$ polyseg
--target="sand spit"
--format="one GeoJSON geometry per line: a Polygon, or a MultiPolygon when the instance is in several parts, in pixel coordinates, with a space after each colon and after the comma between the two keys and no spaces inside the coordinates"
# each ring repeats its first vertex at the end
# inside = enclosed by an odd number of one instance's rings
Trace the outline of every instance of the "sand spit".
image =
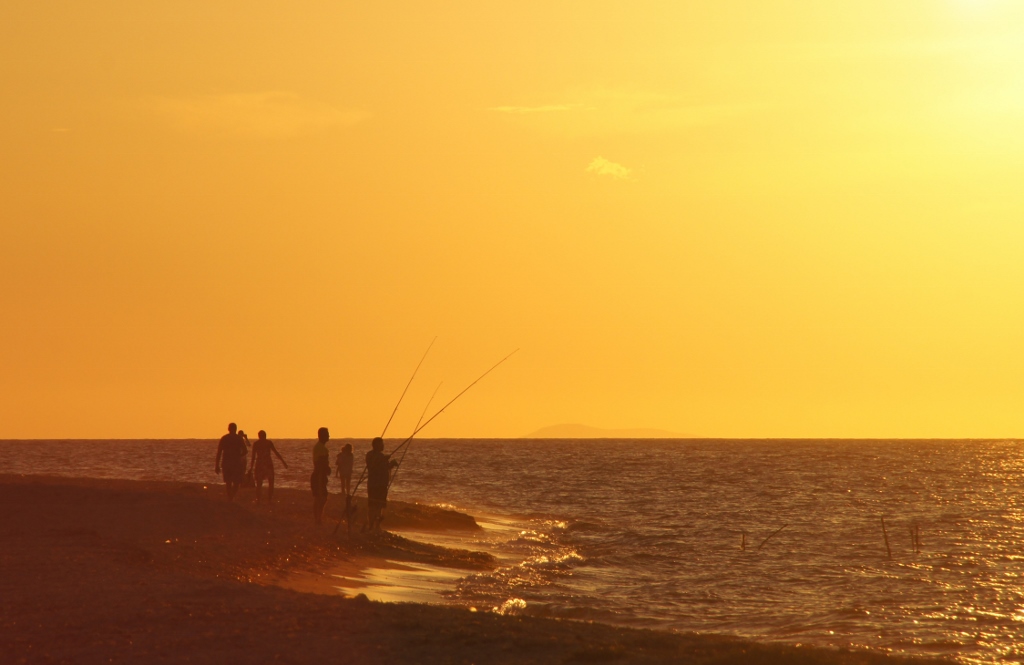
{"type": "MultiPolygon", "coordinates": [[[[509,616],[408,603],[390,604],[282,588],[271,582],[297,574],[313,580],[330,566],[402,565],[395,560],[428,562],[457,568],[478,569],[492,565],[487,554],[447,550],[391,535],[380,538],[332,536],[333,525],[312,526],[307,493],[279,490],[274,508],[251,505],[251,494],[242,493],[236,503],[226,502],[220,485],[0,476],[0,663],[186,662],[191,663],[582,663],[812,663],[831,664],[920,662],[865,653],[765,645],[727,638],[671,634],[565,621],[509,616]]],[[[393,507],[395,521],[419,530],[473,527],[472,518],[440,509],[405,504],[393,507]]]]}

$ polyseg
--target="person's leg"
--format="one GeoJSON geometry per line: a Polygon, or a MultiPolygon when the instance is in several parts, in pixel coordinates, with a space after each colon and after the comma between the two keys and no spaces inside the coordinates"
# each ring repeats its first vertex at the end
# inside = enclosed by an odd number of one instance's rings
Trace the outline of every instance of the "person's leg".
{"type": "Polygon", "coordinates": [[[318,497],[316,504],[316,517],[315,521],[318,525],[322,523],[322,518],[324,510],[326,503],[326,497],[318,497]]]}
{"type": "Polygon", "coordinates": [[[268,503],[272,502],[273,493],[274,489],[274,474],[270,474],[267,479],[268,485],[268,503]]]}

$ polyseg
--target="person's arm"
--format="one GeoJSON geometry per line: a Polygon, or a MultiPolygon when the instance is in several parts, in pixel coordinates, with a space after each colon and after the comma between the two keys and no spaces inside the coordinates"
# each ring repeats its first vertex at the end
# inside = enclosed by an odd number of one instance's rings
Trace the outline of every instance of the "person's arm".
{"type": "Polygon", "coordinates": [[[276,447],[271,441],[270,445],[270,449],[277,457],[281,462],[286,469],[289,468],[287,464],[276,448],[276,447]]]}
{"type": "Polygon", "coordinates": [[[221,441],[218,446],[216,457],[215,466],[215,473],[220,473],[220,464],[222,456],[223,450],[223,441],[221,441]]]}

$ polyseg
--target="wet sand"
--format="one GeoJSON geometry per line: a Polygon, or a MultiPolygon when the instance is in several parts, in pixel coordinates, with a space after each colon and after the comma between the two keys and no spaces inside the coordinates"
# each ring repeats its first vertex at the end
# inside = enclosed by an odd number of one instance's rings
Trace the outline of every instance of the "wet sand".
{"type": "MultiPolygon", "coordinates": [[[[361,570],[418,563],[467,570],[487,568],[494,564],[488,554],[440,548],[392,534],[378,537],[334,535],[334,519],[319,528],[313,525],[308,492],[278,489],[273,508],[252,504],[253,491],[244,489],[234,503],[226,502],[222,485],[207,485],[0,475],[0,663],[186,662],[191,663],[307,663],[321,661],[348,663],[814,663],[827,664],[919,662],[868,653],[761,644],[716,636],[681,635],[569,621],[509,616],[415,603],[381,603],[341,596],[328,570],[358,578],[361,570]]],[[[387,525],[423,531],[478,528],[471,517],[431,507],[394,503],[387,525]]]]}

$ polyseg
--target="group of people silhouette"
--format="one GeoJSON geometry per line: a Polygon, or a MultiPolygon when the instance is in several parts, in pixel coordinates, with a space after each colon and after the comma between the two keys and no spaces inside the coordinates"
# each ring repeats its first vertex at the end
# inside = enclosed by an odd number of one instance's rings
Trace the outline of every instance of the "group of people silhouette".
{"type": "MultiPolygon", "coordinates": [[[[229,500],[233,500],[239,489],[246,480],[246,463],[249,451],[249,440],[244,431],[238,431],[236,423],[229,423],[228,432],[221,438],[218,447],[215,465],[215,473],[222,473],[229,500]]],[[[257,492],[256,501],[261,502],[262,485],[265,480],[268,484],[268,501],[272,501],[274,488],[275,470],[272,454],[276,456],[287,470],[288,466],[272,441],[268,440],[265,431],[259,430],[257,440],[252,446],[252,454],[248,473],[255,485],[257,492]]]]}
{"type": "MultiPolygon", "coordinates": [[[[386,504],[392,469],[399,465],[383,452],[384,444],[382,437],[375,437],[371,444],[371,449],[366,455],[367,504],[367,530],[378,531],[386,504]]],[[[245,470],[249,447],[249,440],[244,431],[238,430],[236,423],[228,423],[228,433],[221,437],[216,454],[215,473],[221,473],[225,484],[228,500],[232,500],[248,478],[245,470]]],[[[330,454],[327,445],[331,437],[328,428],[320,427],[312,452],[312,471],[310,475],[310,485],[313,496],[313,513],[315,524],[321,524],[328,497],[328,483],[331,475],[330,454]]],[[[272,501],[274,486],[274,455],[288,469],[287,464],[271,440],[266,438],[266,432],[262,430],[258,432],[258,440],[252,444],[252,456],[249,465],[249,474],[256,489],[256,502],[261,503],[263,481],[268,483],[268,502],[272,501]]],[[[352,480],[354,456],[351,444],[345,444],[335,458],[335,475],[340,481],[342,494],[346,497],[345,510],[351,510],[352,480]]]]}

